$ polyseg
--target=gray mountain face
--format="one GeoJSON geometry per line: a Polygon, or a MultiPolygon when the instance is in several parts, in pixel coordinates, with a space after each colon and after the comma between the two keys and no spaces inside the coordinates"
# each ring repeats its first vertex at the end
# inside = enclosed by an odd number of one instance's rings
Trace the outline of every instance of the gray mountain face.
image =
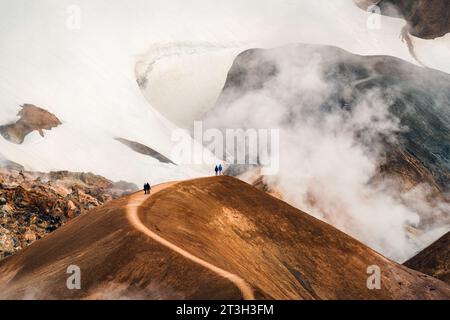
{"type": "Polygon", "coordinates": [[[231,128],[238,127],[245,128],[257,126],[277,126],[294,133],[297,127],[314,119],[318,126],[325,125],[329,115],[337,115],[346,124],[348,119],[365,115],[370,118],[361,126],[354,122],[350,128],[344,127],[369,152],[380,152],[379,174],[384,175],[394,175],[410,187],[425,181],[438,192],[449,191],[450,183],[450,75],[435,70],[422,68],[393,57],[383,56],[359,56],[334,47],[298,44],[269,50],[253,49],[241,53],[235,60],[229,72],[223,91],[218,100],[216,106],[205,115],[205,127],[231,128]]]}

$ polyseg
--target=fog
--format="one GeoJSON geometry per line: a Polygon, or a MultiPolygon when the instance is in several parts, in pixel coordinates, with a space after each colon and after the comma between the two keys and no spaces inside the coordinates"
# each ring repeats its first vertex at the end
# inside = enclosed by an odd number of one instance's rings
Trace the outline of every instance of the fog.
{"type": "MultiPolygon", "coordinates": [[[[277,174],[264,178],[270,188],[279,192],[287,202],[351,235],[390,258],[402,262],[450,229],[449,206],[439,202],[430,203],[427,197],[431,192],[427,185],[420,185],[408,192],[402,191],[399,181],[381,177],[378,173],[379,166],[383,162],[385,153],[383,141],[395,142],[396,133],[409,130],[389,111],[385,92],[375,88],[369,91],[350,108],[342,107],[341,102],[332,100],[338,85],[349,80],[338,74],[331,82],[324,79],[323,73],[329,67],[320,52],[301,55],[294,45],[274,50],[267,54],[275,61],[277,74],[263,85],[261,89],[243,91],[239,88],[227,88],[219,100],[217,109],[209,114],[205,120],[208,127],[225,128],[234,127],[280,129],[280,168],[277,174]]],[[[256,79],[247,79],[248,83],[260,83],[261,73],[255,72],[256,79]]],[[[268,63],[260,61],[261,66],[268,63]]]]}
{"type": "MultiPolygon", "coordinates": [[[[190,123],[199,111],[206,110],[219,94],[235,52],[256,46],[271,47],[293,42],[303,42],[335,45],[354,53],[392,55],[417,64],[399,37],[405,21],[382,16],[380,29],[368,29],[367,24],[368,15],[349,0],[282,1],[272,0],[221,1],[199,0],[191,1],[173,0],[131,1],[81,0],[77,2],[53,0],[30,1],[20,0],[0,0],[0,125],[15,121],[19,105],[30,102],[55,114],[63,124],[41,137],[35,132],[29,135],[23,145],[15,145],[0,137],[0,149],[5,158],[23,165],[26,169],[42,171],[56,170],[91,171],[111,179],[132,181],[140,185],[149,178],[152,183],[208,174],[203,170],[161,164],[156,160],[134,152],[113,139],[117,137],[139,142],[167,156],[173,148],[171,134],[179,123],[190,123]],[[147,89],[156,91],[149,95],[138,87],[135,71],[140,67],[149,78],[147,89]],[[67,24],[71,14],[68,10],[73,3],[80,9],[80,26],[74,29],[67,24]],[[211,52],[217,51],[217,59],[211,59],[211,52]],[[223,47],[233,53],[220,54],[223,47]]],[[[375,186],[368,184],[381,157],[377,137],[380,132],[387,134],[401,130],[397,121],[388,115],[375,90],[367,101],[362,101],[352,113],[336,112],[324,115],[315,111],[330,89],[317,75],[317,62],[292,68],[280,61],[281,74],[275,82],[276,90],[264,91],[244,97],[219,118],[222,124],[239,123],[257,127],[282,127],[282,165],[277,181],[268,181],[282,190],[288,201],[317,216],[330,221],[388,255],[400,259],[408,255],[418,247],[403,231],[404,224],[419,224],[418,211],[404,206],[400,198],[391,196],[388,182],[375,186]],[[304,93],[295,100],[296,106],[294,115],[284,106],[292,104],[289,97],[299,87],[304,93]],[[364,132],[365,145],[355,137],[355,132],[364,132]],[[293,116],[303,119],[293,125],[285,126],[293,116]],[[391,241],[392,252],[385,246],[391,241]]],[[[448,38],[432,41],[412,39],[417,56],[424,64],[449,71],[449,43],[448,38]]]]}

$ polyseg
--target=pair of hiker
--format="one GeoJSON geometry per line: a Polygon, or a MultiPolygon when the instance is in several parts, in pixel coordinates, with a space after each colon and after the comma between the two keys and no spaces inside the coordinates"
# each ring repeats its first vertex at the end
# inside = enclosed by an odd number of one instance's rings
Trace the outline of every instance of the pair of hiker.
{"type": "Polygon", "coordinates": [[[144,184],[144,193],[146,194],[150,194],[151,187],[149,183],[148,182],[144,184]]]}
{"type": "Polygon", "coordinates": [[[220,164],[217,166],[216,164],[215,169],[215,173],[216,177],[218,175],[223,175],[223,169],[221,164],[220,164]]]}

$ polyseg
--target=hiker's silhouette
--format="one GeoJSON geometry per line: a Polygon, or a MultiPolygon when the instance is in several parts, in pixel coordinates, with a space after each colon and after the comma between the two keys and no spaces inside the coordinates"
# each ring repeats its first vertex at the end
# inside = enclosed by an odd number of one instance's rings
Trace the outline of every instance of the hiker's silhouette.
{"type": "Polygon", "coordinates": [[[144,193],[146,194],[150,194],[150,192],[151,188],[149,183],[148,182],[144,184],[144,193]]]}

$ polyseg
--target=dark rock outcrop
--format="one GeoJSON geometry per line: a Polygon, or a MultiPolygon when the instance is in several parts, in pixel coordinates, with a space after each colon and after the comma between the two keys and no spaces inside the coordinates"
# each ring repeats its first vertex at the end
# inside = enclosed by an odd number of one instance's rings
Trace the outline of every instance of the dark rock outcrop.
{"type": "Polygon", "coordinates": [[[295,300],[310,299],[333,300],[450,299],[450,286],[441,281],[393,262],[337,229],[237,179],[224,176],[185,181],[164,187],[142,203],[137,214],[142,227],[164,239],[165,244],[153,239],[129,222],[125,213],[130,203],[136,203],[140,196],[131,196],[116,200],[85,214],[18,254],[0,262],[0,299],[21,299],[33,288],[35,293],[34,299],[221,299],[242,299],[243,295],[234,283],[176,252],[173,248],[178,247],[199,258],[244,280],[257,299],[295,300]],[[68,277],[67,268],[69,264],[80,266],[82,273],[82,285],[80,290],[68,290],[65,285],[68,277]],[[380,289],[368,290],[368,266],[380,267],[380,289]]]}
{"type": "Polygon", "coordinates": [[[450,284],[450,231],[432,244],[404,263],[404,265],[410,268],[432,276],[450,284]]]}

